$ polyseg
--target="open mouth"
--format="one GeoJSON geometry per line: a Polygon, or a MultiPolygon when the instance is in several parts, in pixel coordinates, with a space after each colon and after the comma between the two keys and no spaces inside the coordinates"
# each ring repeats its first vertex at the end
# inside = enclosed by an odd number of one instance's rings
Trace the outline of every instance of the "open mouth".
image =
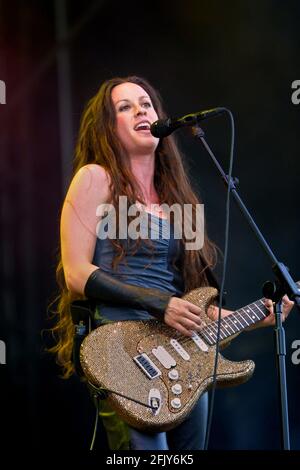
{"type": "Polygon", "coordinates": [[[134,127],[135,132],[136,131],[150,131],[150,122],[148,121],[143,121],[139,123],[134,127]]]}

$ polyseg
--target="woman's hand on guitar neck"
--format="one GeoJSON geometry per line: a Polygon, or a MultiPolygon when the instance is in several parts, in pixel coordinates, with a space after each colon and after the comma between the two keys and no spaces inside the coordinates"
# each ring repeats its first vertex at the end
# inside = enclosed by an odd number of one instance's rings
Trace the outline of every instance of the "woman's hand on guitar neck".
{"type": "MultiPolygon", "coordinates": [[[[271,326],[275,326],[275,317],[273,304],[272,300],[268,299],[264,299],[265,306],[270,312],[266,318],[246,328],[247,332],[258,328],[271,326]]],[[[288,316],[294,305],[294,302],[289,299],[287,295],[285,295],[282,300],[282,320],[284,321],[288,316]]],[[[217,320],[219,311],[218,307],[214,305],[210,305],[207,311],[207,315],[213,320],[217,320]]],[[[222,309],[221,314],[222,319],[233,312],[229,310],[222,309]]]]}
{"type": "Polygon", "coordinates": [[[172,297],[169,302],[165,312],[164,318],[164,322],[169,326],[177,330],[184,335],[191,337],[194,331],[199,331],[205,324],[199,316],[203,310],[190,302],[177,297],[172,297]]]}
{"type": "MultiPolygon", "coordinates": [[[[206,313],[210,319],[214,321],[218,320],[219,314],[219,308],[217,305],[211,304],[208,308],[206,313]]],[[[221,318],[223,318],[232,313],[233,313],[233,311],[222,308],[221,311],[221,318]]]]}
{"type": "MultiPolygon", "coordinates": [[[[271,299],[264,299],[265,307],[269,310],[269,314],[265,319],[258,322],[254,325],[246,329],[250,330],[262,327],[274,326],[275,324],[275,319],[274,308],[273,303],[271,299]]],[[[282,299],[282,321],[284,322],[288,316],[294,305],[294,302],[290,300],[288,296],[286,294],[282,299]]]]}

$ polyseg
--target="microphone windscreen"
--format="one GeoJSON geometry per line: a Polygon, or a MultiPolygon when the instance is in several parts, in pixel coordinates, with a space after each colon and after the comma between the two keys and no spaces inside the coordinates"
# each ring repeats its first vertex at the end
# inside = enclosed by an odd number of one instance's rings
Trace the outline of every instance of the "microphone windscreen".
{"type": "Polygon", "coordinates": [[[161,119],[154,122],[150,127],[151,134],[155,137],[159,138],[163,138],[166,137],[171,134],[173,130],[171,126],[170,125],[170,120],[169,118],[167,119],[161,119]]]}

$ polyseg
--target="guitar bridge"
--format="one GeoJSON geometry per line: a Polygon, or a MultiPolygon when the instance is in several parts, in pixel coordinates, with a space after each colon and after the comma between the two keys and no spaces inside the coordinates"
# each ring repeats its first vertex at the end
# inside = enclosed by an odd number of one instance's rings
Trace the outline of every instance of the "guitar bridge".
{"type": "Polygon", "coordinates": [[[151,360],[145,353],[139,355],[134,357],[133,359],[139,367],[145,374],[151,380],[161,375],[161,372],[151,360]]]}

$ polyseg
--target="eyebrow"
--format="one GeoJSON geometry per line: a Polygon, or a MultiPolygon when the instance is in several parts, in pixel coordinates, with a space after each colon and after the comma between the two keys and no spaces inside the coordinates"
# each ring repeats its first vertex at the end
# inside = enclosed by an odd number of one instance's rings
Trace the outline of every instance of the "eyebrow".
{"type": "MultiPolygon", "coordinates": [[[[145,95],[141,96],[140,95],[139,100],[140,100],[144,98],[150,99],[150,97],[145,95]]],[[[131,100],[127,99],[120,99],[122,100],[118,100],[115,104],[117,104],[122,101],[127,101],[127,102],[131,100]]]]}

